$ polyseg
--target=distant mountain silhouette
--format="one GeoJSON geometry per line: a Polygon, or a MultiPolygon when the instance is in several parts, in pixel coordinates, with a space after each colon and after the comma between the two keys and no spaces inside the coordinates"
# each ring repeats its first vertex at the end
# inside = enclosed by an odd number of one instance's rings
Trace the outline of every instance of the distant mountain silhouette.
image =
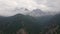
{"type": "Polygon", "coordinates": [[[50,15],[50,13],[42,11],[42,10],[39,9],[35,9],[29,13],[30,16],[37,17],[41,16],[50,15]]]}
{"type": "Polygon", "coordinates": [[[23,27],[22,21],[23,23],[24,21],[25,27],[28,27],[29,26],[33,23],[34,19],[33,21],[34,18],[30,16],[21,14],[16,14],[16,15],[9,17],[5,17],[1,16],[0,19],[0,31],[9,32],[15,32],[21,28],[23,27]]]}
{"type": "MultiPolygon", "coordinates": [[[[31,33],[34,34],[40,34],[38,33],[42,32],[43,29],[43,32],[46,28],[47,30],[50,25],[56,23],[54,21],[54,19],[59,26],[60,24],[60,14],[54,15],[55,16],[49,15],[36,17],[33,17],[29,15],[17,14],[16,15],[8,17],[6,17],[0,16],[0,31],[7,32],[13,32],[17,33],[15,32],[22,28],[25,28],[28,33],[31,34],[31,33]],[[24,27],[23,25],[24,23],[24,27]]],[[[39,11],[41,10],[37,9],[39,14],[40,14],[39,11]]],[[[40,12],[43,13],[45,12],[40,12]]],[[[37,12],[36,11],[36,13],[37,13],[37,12]]]]}

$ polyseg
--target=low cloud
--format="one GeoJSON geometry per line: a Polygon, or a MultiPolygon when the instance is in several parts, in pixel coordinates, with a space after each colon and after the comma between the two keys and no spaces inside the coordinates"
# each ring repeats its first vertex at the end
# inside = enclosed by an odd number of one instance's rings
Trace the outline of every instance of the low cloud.
{"type": "MultiPolygon", "coordinates": [[[[43,11],[47,12],[48,11],[53,12],[51,11],[56,12],[60,11],[60,1],[59,3],[60,0],[0,0],[0,15],[9,16],[9,15],[13,15],[19,13],[26,13],[26,11],[21,10],[23,11],[14,11],[16,7],[17,8],[23,8],[21,7],[26,8],[28,8],[26,9],[32,10],[37,8],[42,10],[43,11]]],[[[29,12],[28,10],[27,12],[29,12]]]]}

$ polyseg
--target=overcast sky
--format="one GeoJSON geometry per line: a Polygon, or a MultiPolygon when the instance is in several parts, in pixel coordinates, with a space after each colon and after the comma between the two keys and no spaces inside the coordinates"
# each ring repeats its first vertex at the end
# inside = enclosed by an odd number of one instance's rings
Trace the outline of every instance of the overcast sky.
{"type": "Polygon", "coordinates": [[[51,11],[49,12],[56,11],[60,11],[60,0],[0,0],[0,15],[9,16],[9,15],[13,15],[17,13],[21,13],[20,12],[24,13],[24,11],[16,11],[14,12],[12,11],[16,9],[14,8],[23,8],[21,7],[28,8],[30,10],[32,10],[38,8],[44,11],[51,11]]]}

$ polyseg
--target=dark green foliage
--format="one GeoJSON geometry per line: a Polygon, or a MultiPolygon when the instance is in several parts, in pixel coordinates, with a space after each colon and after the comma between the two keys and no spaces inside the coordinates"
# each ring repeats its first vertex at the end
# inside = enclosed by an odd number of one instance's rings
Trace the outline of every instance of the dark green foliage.
{"type": "MultiPolygon", "coordinates": [[[[26,31],[30,34],[40,34],[38,33],[43,32],[43,34],[45,34],[46,30],[47,32],[48,30],[49,25],[56,23],[53,21],[55,20],[59,26],[60,24],[60,15],[50,16],[52,15],[46,16],[34,17],[27,15],[18,14],[10,17],[2,17],[1,15],[0,20],[0,31],[3,31],[5,33],[3,34],[7,34],[12,33],[10,34],[15,33],[16,34],[16,30],[17,31],[22,28],[26,28],[26,31]],[[24,23],[24,27],[23,25],[24,23]]],[[[60,30],[59,32],[60,29],[60,27],[57,31],[59,34],[60,30]]]]}

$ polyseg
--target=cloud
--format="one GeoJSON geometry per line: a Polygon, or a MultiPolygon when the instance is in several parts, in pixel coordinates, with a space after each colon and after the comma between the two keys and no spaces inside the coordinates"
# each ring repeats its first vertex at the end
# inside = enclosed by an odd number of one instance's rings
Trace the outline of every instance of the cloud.
{"type": "MultiPolygon", "coordinates": [[[[60,10],[60,0],[35,0],[35,1],[38,5],[42,5],[41,4],[46,6],[42,8],[45,8],[46,11],[54,11],[54,12],[58,11],[56,12],[60,11],[59,8],[60,10]]],[[[40,6],[39,7],[40,9],[40,6]]]]}
{"type": "MultiPolygon", "coordinates": [[[[56,11],[54,12],[59,11],[60,11],[60,0],[0,0],[0,15],[2,15],[6,16],[13,15],[19,13],[27,13],[24,11],[19,11],[21,10],[17,11],[12,11],[16,9],[14,8],[23,8],[21,7],[26,8],[28,9],[31,10],[38,8],[46,12],[47,11],[51,11],[49,12],[56,11]]],[[[27,10],[27,12],[28,12],[28,11],[27,10]]]]}
{"type": "Polygon", "coordinates": [[[40,4],[39,5],[37,0],[21,0],[23,1],[19,0],[18,2],[17,0],[18,6],[19,7],[24,7],[30,9],[34,9],[38,8],[42,10],[47,10],[48,9],[46,5],[45,6],[46,3],[47,2],[43,0],[43,1],[40,0],[40,4]]]}
{"type": "Polygon", "coordinates": [[[47,6],[45,5],[46,1],[43,0],[43,1],[40,0],[40,4],[36,3],[39,1],[36,2],[35,0],[2,0],[0,1],[1,5],[0,3],[1,6],[0,6],[2,10],[4,8],[5,11],[5,7],[7,9],[18,7],[21,8],[19,7],[24,7],[29,9],[33,9],[37,8],[44,9],[45,7],[45,10],[47,6]]]}
{"type": "Polygon", "coordinates": [[[49,10],[54,11],[60,11],[59,8],[60,10],[60,0],[48,0],[47,5],[49,8],[49,10]]]}

